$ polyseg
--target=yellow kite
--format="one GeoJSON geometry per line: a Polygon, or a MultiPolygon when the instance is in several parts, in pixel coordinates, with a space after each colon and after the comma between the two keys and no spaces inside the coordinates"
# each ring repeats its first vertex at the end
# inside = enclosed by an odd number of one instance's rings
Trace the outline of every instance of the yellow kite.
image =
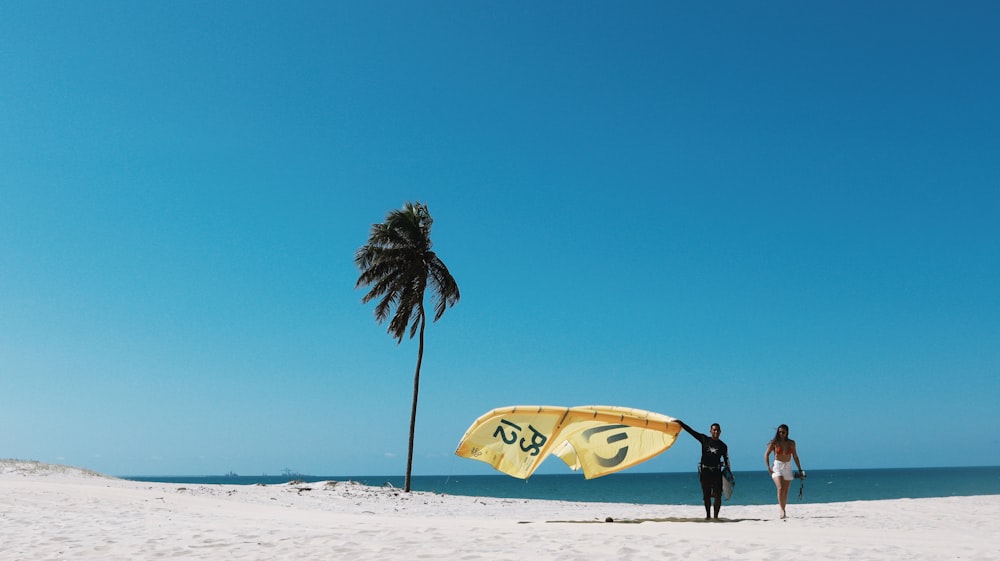
{"type": "Polygon", "coordinates": [[[584,406],[571,408],[552,406],[511,406],[492,410],[478,418],[466,432],[456,451],[456,455],[485,462],[502,472],[523,479],[528,478],[548,455],[556,455],[574,470],[582,469],[587,480],[622,470],[652,458],[670,447],[681,430],[681,425],[672,417],[638,409],[613,406],[584,406]]]}

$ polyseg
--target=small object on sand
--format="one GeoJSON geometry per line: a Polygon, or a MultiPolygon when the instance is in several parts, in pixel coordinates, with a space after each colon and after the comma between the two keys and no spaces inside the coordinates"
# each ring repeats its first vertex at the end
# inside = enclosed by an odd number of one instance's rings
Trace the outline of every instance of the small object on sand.
{"type": "Polygon", "coordinates": [[[612,517],[608,516],[607,518],[606,516],[605,522],[609,523],[613,523],[614,521],[614,519],[612,517]]]}

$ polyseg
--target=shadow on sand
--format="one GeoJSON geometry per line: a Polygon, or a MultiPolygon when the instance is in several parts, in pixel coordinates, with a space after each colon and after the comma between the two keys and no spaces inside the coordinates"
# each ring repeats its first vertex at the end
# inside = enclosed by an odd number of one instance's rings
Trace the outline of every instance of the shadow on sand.
{"type": "MultiPolygon", "coordinates": [[[[634,524],[650,522],[655,523],[669,522],[674,523],[732,523],[748,521],[763,521],[766,519],[756,518],[722,518],[716,519],[694,518],[675,517],[655,518],[629,518],[615,519],[608,517],[603,520],[554,520],[546,521],[546,523],[615,523],[634,524]]],[[[529,522],[520,522],[523,523],[531,523],[529,522]]]]}

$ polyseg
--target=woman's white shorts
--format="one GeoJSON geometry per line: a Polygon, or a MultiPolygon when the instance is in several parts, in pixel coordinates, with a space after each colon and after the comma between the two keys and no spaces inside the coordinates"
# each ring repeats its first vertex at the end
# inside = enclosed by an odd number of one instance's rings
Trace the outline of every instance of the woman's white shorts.
{"type": "Polygon", "coordinates": [[[772,478],[776,479],[779,477],[790,482],[793,478],[792,462],[782,462],[774,459],[772,474],[772,478]]]}

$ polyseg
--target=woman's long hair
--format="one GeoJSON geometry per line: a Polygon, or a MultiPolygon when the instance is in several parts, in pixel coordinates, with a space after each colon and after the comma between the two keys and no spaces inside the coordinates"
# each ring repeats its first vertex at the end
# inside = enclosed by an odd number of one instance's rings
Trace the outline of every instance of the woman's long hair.
{"type": "Polygon", "coordinates": [[[773,443],[780,441],[780,431],[784,428],[785,436],[784,440],[788,440],[789,428],[786,424],[781,424],[777,429],[774,438],[769,443],[773,443]]]}

